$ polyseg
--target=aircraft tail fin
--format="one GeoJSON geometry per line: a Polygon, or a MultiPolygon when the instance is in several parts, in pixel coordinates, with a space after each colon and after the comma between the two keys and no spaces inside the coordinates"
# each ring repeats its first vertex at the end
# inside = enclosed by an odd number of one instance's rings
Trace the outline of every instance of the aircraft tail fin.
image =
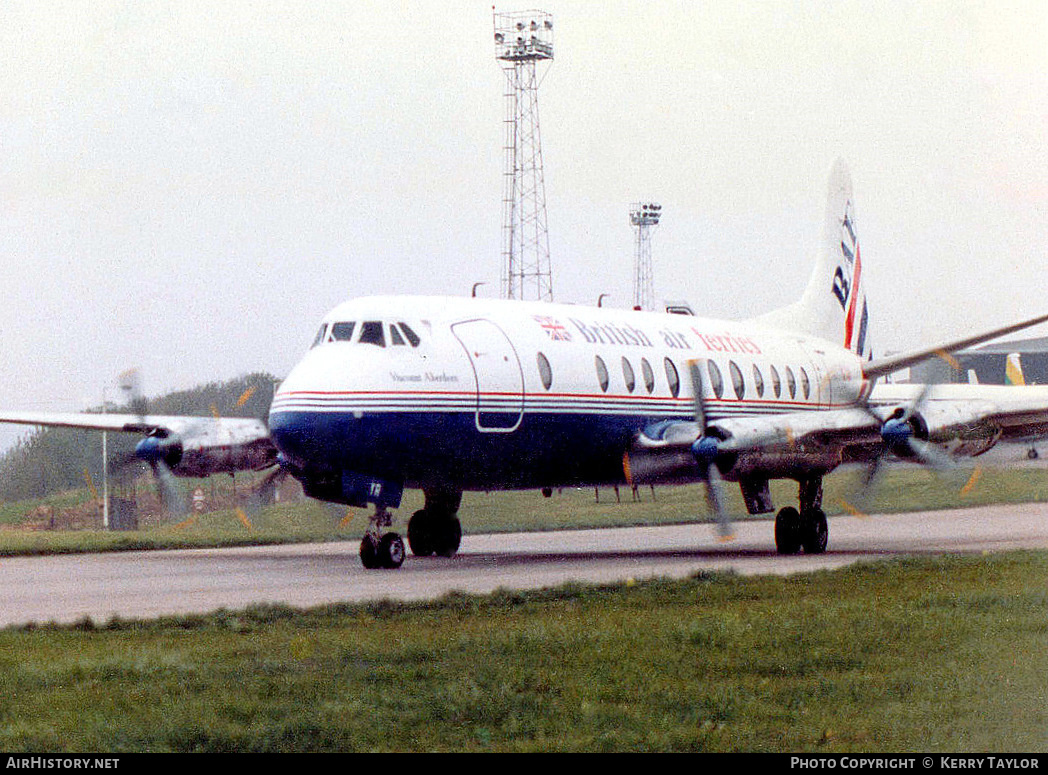
{"type": "Polygon", "coordinates": [[[1020,353],[1011,353],[1007,355],[1005,369],[1005,383],[1008,385],[1026,385],[1021,365],[1020,353]]]}
{"type": "Polygon", "coordinates": [[[799,302],[755,318],[757,322],[796,331],[800,333],[819,337],[838,344],[867,359],[872,357],[869,330],[868,308],[862,273],[862,263],[855,221],[855,212],[850,171],[841,159],[833,165],[829,178],[827,205],[822,243],[808,284],[799,302]]]}

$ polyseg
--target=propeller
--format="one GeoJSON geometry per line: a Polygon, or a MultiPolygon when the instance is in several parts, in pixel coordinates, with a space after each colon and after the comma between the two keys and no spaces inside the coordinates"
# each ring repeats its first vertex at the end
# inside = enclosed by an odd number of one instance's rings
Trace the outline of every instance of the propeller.
{"type": "Polygon", "coordinates": [[[932,385],[925,384],[915,399],[909,404],[898,408],[885,420],[870,407],[867,395],[859,407],[880,424],[881,448],[863,474],[859,491],[854,500],[858,507],[844,503],[853,512],[861,513],[884,469],[889,454],[901,459],[914,460],[940,474],[953,470],[956,466],[951,457],[921,436],[928,434],[920,414],[930,394],[932,385]]]}
{"type": "Polygon", "coordinates": [[[726,511],[721,493],[722,479],[716,464],[721,440],[708,434],[708,420],[703,389],[703,377],[697,360],[690,360],[688,364],[693,388],[693,407],[695,422],[701,432],[698,438],[691,444],[691,452],[700,471],[700,477],[704,483],[708,507],[716,519],[718,536],[723,540],[731,540],[734,536],[730,517],[726,511]]]}
{"type": "MultiPolygon", "coordinates": [[[[145,463],[150,469],[156,482],[158,497],[165,511],[172,517],[183,517],[187,511],[186,499],[177,484],[172,469],[181,459],[183,452],[182,441],[176,436],[153,431],[135,446],[133,453],[118,463],[118,469],[127,469],[135,462],[145,463]]],[[[140,376],[137,369],[130,369],[119,375],[119,388],[126,395],[129,411],[137,416],[139,424],[146,426],[147,401],[142,393],[140,376]]]]}

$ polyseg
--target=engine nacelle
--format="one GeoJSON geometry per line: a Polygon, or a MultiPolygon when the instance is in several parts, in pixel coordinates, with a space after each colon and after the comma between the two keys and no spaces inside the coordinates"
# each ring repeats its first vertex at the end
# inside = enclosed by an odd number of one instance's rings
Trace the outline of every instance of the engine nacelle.
{"type": "Polygon", "coordinates": [[[974,402],[958,405],[954,403],[942,403],[937,405],[934,400],[919,412],[919,418],[925,429],[927,440],[944,448],[946,452],[955,457],[975,456],[981,454],[996,445],[1002,434],[1002,428],[987,417],[993,414],[994,407],[988,403],[974,402]]]}
{"type": "Polygon", "coordinates": [[[135,450],[135,456],[152,467],[162,465],[172,473],[182,477],[201,478],[220,473],[234,474],[240,471],[262,470],[277,464],[277,452],[266,427],[261,421],[209,422],[176,433],[154,434],[140,441],[135,450]]]}

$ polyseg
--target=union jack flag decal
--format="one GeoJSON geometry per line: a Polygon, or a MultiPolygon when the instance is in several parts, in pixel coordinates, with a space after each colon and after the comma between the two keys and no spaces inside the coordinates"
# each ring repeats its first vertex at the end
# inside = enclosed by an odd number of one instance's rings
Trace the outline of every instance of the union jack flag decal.
{"type": "Polygon", "coordinates": [[[549,316],[534,316],[534,318],[540,325],[552,341],[571,341],[571,334],[560,322],[549,316]]]}

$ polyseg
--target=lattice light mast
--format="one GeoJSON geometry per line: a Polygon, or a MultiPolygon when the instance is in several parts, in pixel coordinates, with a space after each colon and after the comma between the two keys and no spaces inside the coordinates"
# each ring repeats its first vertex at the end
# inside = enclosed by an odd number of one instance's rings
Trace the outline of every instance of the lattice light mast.
{"type": "Polygon", "coordinates": [[[553,58],[553,27],[551,15],[540,10],[494,14],[494,31],[496,58],[505,74],[503,237],[502,298],[551,301],[553,297],[538,107],[539,64],[550,64],[553,58]]]}
{"type": "Polygon", "coordinates": [[[651,250],[651,232],[659,223],[661,215],[661,204],[649,203],[633,203],[630,208],[630,222],[636,231],[634,270],[634,308],[652,311],[655,307],[651,250]]]}

